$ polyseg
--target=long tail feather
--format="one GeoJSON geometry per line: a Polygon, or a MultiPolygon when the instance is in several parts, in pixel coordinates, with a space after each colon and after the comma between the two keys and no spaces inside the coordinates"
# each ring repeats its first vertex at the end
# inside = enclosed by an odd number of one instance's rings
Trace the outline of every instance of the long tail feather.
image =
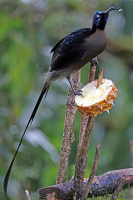
{"type": "Polygon", "coordinates": [[[44,95],[45,93],[45,99],[48,92],[50,85],[50,84],[45,83],[45,84],[40,95],[38,100],[36,104],[29,120],[23,134],[17,149],[10,165],[5,177],[3,185],[5,195],[7,198],[7,188],[10,174],[14,161],[18,152],[20,146],[23,140],[25,134],[30,123],[34,122],[33,121],[39,106],[44,95]]]}

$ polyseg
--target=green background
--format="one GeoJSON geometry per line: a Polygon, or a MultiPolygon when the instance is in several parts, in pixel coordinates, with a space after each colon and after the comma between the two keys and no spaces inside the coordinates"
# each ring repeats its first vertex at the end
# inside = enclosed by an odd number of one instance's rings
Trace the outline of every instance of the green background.
{"type": "MultiPolygon", "coordinates": [[[[2,186],[3,180],[21,137],[44,83],[44,76],[50,65],[51,56],[50,52],[54,44],[64,36],[77,29],[85,27],[91,27],[93,14],[97,11],[104,11],[112,6],[119,6],[123,8],[123,12],[111,11],[106,28],[106,32],[108,39],[108,44],[106,49],[98,58],[97,75],[100,68],[103,67],[104,71],[104,77],[112,80],[120,92],[114,102],[115,106],[110,111],[110,115],[106,112],[97,116],[92,135],[90,144],[86,174],[85,176],[88,177],[93,163],[96,145],[101,143],[101,153],[96,176],[111,170],[127,168],[131,167],[130,145],[129,142],[133,137],[133,53],[133,1],[99,0],[41,0],[37,1],[33,0],[23,0],[19,1],[15,0],[0,0],[0,199],[5,199],[2,186]]],[[[25,190],[28,189],[31,195],[31,199],[35,200],[39,199],[38,189],[55,184],[56,179],[61,146],[65,114],[65,105],[69,84],[65,79],[60,82],[52,83],[49,92],[45,101],[43,100],[32,125],[26,134],[22,145],[15,161],[10,178],[8,190],[8,196],[10,200],[21,200],[26,199],[25,190]]],[[[74,128],[75,140],[72,145],[68,174],[67,179],[68,181],[74,173],[80,126],[80,115],[77,111],[74,128]]],[[[89,70],[89,63],[82,70],[81,83],[80,88],[87,83],[89,70]]],[[[127,190],[124,194],[130,195],[132,190],[127,190]]]]}

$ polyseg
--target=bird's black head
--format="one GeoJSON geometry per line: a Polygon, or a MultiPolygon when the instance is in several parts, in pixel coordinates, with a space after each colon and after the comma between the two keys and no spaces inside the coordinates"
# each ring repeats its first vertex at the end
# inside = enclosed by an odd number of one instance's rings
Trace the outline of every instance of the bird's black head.
{"type": "Polygon", "coordinates": [[[109,16],[109,12],[113,10],[123,11],[122,10],[120,7],[112,7],[110,8],[104,12],[99,12],[101,11],[95,12],[95,13],[93,17],[93,21],[92,26],[93,28],[97,28],[101,30],[104,30],[109,16]]]}

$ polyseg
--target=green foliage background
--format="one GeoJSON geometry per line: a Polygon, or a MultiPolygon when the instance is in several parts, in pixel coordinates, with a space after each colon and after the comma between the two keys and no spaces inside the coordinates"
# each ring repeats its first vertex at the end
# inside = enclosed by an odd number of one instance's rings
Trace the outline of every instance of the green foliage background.
{"type": "MultiPolygon", "coordinates": [[[[97,75],[100,68],[104,67],[104,77],[113,80],[119,91],[118,96],[114,102],[115,106],[110,111],[110,115],[105,112],[97,117],[92,136],[88,156],[86,175],[88,177],[91,169],[94,157],[96,145],[100,143],[102,147],[97,171],[97,175],[107,172],[106,171],[131,167],[130,149],[129,140],[133,138],[133,46],[133,25],[132,21],[133,5],[133,1],[99,0],[41,0],[37,1],[33,0],[4,0],[0,0],[0,199],[4,199],[2,184],[6,173],[27,122],[33,109],[39,95],[44,82],[44,73],[49,69],[51,56],[50,51],[52,47],[56,42],[69,33],[77,29],[85,27],[91,27],[92,19],[94,12],[98,10],[105,10],[112,6],[120,6],[124,10],[123,12],[111,11],[106,30],[108,41],[108,45],[106,49],[98,58],[100,64],[97,68],[97,75]]],[[[33,123],[26,135],[13,167],[9,183],[8,194],[10,200],[21,200],[26,199],[24,189],[30,190],[32,200],[39,199],[38,194],[38,189],[55,184],[56,179],[61,146],[65,114],[65,104],[68,88],[67,79],[60,82],[56,82],[51,85],[47,98],[42,103],[40,107],[33,123]]],[[[76,116],[74,130],[75,140],[72,145],[68,175],[67,180],[69,180],[74,173],[75,164],[79,133],[81,115],[77,112],[76,116]]],[[[87,83],[89,63],[82,70],[81,83],[81,87],[87,83]]],[[[130,189],[126,193],[130,195],[130,189]]]]}

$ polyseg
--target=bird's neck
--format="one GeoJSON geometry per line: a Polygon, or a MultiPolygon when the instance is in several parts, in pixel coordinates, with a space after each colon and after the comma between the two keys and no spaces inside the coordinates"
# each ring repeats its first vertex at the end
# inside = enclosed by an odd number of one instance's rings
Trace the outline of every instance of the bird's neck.
{"type": "Polygon", "coordinates": [[[108,18],[104,18],[100,23],[98,26],[94,23],[92,25],[92,29],[95,33],[96,29],[102,30],[106,30],[105,29],[107,22],[108,18]]]}
{"type": "Polygon", "coordinates": [[[101,24],[98,26],[93,25],[92,28],[92,32],[94,33],[97,29],[102,30],[104,31],[105,29],[106,24],[101,24]]]}
{"type": "Polygon", "coordinates": [[[91,31],[92,34],[96,32],[97,28],[94,26],[92,26],[91,31]]]}

